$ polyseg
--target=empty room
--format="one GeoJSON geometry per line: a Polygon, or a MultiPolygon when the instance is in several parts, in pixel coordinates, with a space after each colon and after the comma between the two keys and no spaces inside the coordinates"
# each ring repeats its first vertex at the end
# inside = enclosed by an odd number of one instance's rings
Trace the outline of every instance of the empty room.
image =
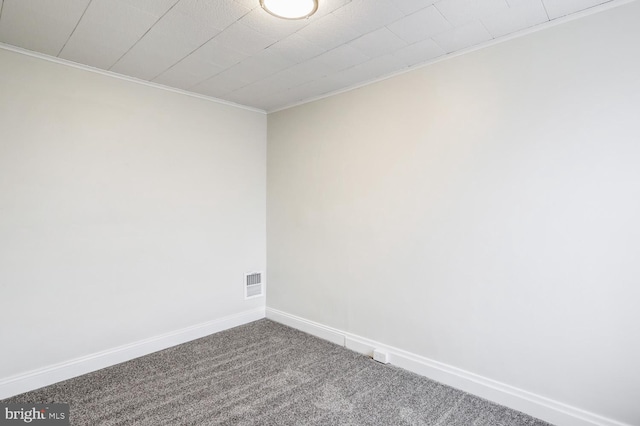
{"type": "Polygon", "coordinates": [[[640,1],[627,0],[0,0],[0,425],[119,425],[640,426],[640,1]]]}

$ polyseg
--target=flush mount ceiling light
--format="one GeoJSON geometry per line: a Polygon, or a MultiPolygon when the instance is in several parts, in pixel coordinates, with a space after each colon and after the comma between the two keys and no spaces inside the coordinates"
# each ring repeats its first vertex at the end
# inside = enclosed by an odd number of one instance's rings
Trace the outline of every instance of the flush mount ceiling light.
{"type": "Polygon", "coordinates": [[[318,0],[260,0],[261,7],[267,12],[274,16],[285,19],[293,19],[291,20],[308,18],[316,12],[318,8],[318,0]]]}

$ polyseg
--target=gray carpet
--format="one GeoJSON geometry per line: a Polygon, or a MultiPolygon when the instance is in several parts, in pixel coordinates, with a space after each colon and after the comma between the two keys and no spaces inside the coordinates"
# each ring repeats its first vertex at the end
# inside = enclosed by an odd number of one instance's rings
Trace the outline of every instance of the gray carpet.
{"type": "Polygon", "coordinates": [[[543,426],[547,423],[395,367],[379,364],[369,358],[322,340],[268,320],[261,320],[73,379],[7,399],[2,403],[17,402],[70,403],[72,425],[392,425],[432,425],[489,426],[512,425],[543,426]]]}

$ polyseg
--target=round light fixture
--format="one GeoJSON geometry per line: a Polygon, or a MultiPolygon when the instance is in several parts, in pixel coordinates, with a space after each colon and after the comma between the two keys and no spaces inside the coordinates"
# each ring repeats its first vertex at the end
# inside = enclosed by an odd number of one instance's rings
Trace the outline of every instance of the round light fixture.
{"type": "Polygon", "coordinates": [[[264,10],[272,15],[280,18],[293,20],[298,19],[304,19],[309,17],[317,11],[318,7],[318,0],[260,0],[260,5],[264,10]]]}

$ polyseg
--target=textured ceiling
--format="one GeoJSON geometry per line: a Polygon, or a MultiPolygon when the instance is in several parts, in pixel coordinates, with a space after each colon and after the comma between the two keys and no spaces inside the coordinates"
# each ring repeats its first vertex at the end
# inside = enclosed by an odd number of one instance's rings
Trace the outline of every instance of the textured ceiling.
{"type": "Polygon", "coordinates": [[[450,53],[484,43],[496,38],[607,2],[602,0],[320,0],[319,11],[308,20],[290,21],[274,18],[259,7],[259,0],[0,0],[0,42],[113,72],[269,111],[378,78],[450,53]]]}

